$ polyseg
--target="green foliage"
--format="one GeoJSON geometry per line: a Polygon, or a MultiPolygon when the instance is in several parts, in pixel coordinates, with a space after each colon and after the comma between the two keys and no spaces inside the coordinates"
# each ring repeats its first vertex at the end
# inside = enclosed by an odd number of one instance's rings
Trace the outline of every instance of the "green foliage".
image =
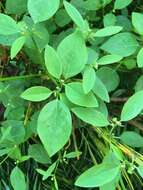
{"type": "Polygon", "coordinates": [[[24,91],[21,95],[22,98],[26,100],[35,101],[35,102],[44,100],[48,98],[51,94],[52,93],[51,90],[50,91],[47,87],[39,86],[36,86],[29,88],[24,91]]]}
{"type": "Polygon", "coordinates": [[[143,108],[143,102],[140,100],[142,100],[143,92],[142,90],[136,93],[132,96],[129,99],[125,104],[122,111],[121,118],[122,121],[126,121],[130,120],[135,117],[140,113],[143,108]]]}
{"type": "Polygon", "coordinates": [[[22,171],[17,167],[15,167],[12,171],[10,176],[10,180],[12,185],[14,189],[14,190],[18,190],[19,188],[19,186],[22,190],[26,190],[27,189],[26,184],[25,177],[22,171]]]}
{"type": "Polygon", "coordinates": [[[38,134],[42,142],[50,157],[52,156],[64,146],[68,140],[70,136],[72,127],[71,120],[71,116],[69,111],[67,107],[61,101],[57,100],[54,100],[52,101],[44,106],[44,107],[41,111],[38,120],[38,126],[37,131],[38,129],[38,134]]]}
{"type": "Polygon", "coordinates": [[[0,189],[9,190],[78,190],[84,188],[106,190],[129,190],[142,189],[143,165],[143,157],[142,153],[143,141],[142,133],[143,129],[142,123],[143,107],[143,77],[142,73],[143,63],[143,8],[141,0],[44,0],[6,0],[0,2],[0,180],[0,189]]]}
{"type": "Polygon", "coordinates": [[[15,34],[19,32],[20,32],[20,31],[17,24],[16,24],[15,20],[14,20],[10,17],[4,14],[0,13],[0,24],[1,26],[0,31],[0,35],[10,35],[15,34]]]}
{"type": "Polygon", "coordinates": [[[123,133],[122,133],[120,137],[122,142],[132,147],[143,147],[143,138],[137,133],[131,131],[127,131],[123,133]]]}
{"type": "Polygon", "coordinates": [[[36,0],[38,1],[32,0],[28,0],[28,9],[29,13],[31,16],[34,22],[36,23],[47,20],[53,16],[56,12],[59,6],[60,1],[58,0],[52,0],[54,1],[46,0],[36,0]]]}

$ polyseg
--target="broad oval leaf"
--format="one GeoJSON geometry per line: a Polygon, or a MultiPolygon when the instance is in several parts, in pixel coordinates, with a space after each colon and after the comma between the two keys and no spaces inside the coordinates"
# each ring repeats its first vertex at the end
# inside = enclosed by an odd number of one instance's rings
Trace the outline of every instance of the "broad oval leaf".
{"type": "Polygon", "coordinates": [[[4,14],[0,13],[0,27],[1,25],[0,30],[0,35],[10,35],[15,34],[20,32],[20,30],[15,20],[14,21],[11,17],[4,14]]]}
{"type": "Polygon", "coordinates": [[[22,190],[26,190],[27,189],[26,180],[25,182],[25,177],[22,171],[16,166],[12,171],[10,175],[10,181],[14,190],[19,190],[19,188],[22,190]]]}
{"type": "Polygon", "coordinates": [[[88,67],[84,70],[83,75],[83,79],[82,86],[83,84],[83,89],[86,94],[89,93],[92,89],[94,85],[96,77],[95,71],[92,67],[88,67]]]}
{"type": "Polygon", "coordinates": [[[25,99],[26,100],[33,101],[35,102],[44,100],[48,98],[52,93],[52,91],[45,87],[41,86],[33,86],[35,87],[31,87],[27,89],[21,94],[21,98],[25,99]]]}
{"type": "Polygon", "coordinates": [[[106,88],[108,92],[115,90],[119,84],[120,80],[120,79],[117,72],[115,72],[117,71],[109,67],[101,67],[96,73],[97,76],[102,82],[106,88]]]}
{"type": "Polygon", "coordinates": [[[68,108],[67,108],[65,104],[58,100],[54,100],[48,103],[47,103],[41,111],[38,120],[38,126],[37,128],[38,134],[47,152],[50,157],[52,156],[62,148],[67,142],[70,136],[72,128],[72,124],[71,115],[68,108]]]}
{"type": "Polygon", "coordinates": [[[24,36],[22,36],[18,38],[13,42],[11,49],[11,59],[13,59],[18,53],[22,48],[26,40],[26,37],[24,36]]]}
{"type": "Polygon", "coordinates": [[[80,175],[78,179],[76,180],[75,185],[81,187],[85,187],[90,188],[95,187],[99,187],[110,182],[115,179],[120,172],[120,166],[116,166],[116,167],[112,165],[103,164],[99,164],[101,165],[94,166],[91,168],[85,171],[84,173],[80,175]]]}
{"type": "Polygon", "coordinates": [[[143,147],[143,137],[141,136],[137,133],[133,131],[126,131],[122,133],[120,137],[120,138],[123,143],[132,147],[143,147]]]}
{"type": "Polygon", "coordinates": [[[66,1],[64,1],[64,5],[66,10],[68,14],[77,26],[83,31],[86,29],[85,26],[85,22],[82,17],[78,10],[71,4],[66,1]]]}
{"type": "Polygon", "coordinates": [[[109,55],[106,55],[102,57],[99,59],[98,59],[97,63],[100,65],[106,65],[118,62],[121,60],[122,60],[123,57],[119,55],[113,54],[109,55]]]}
{"type": "Polygon", "coordinates": [[[54,77],[59,79],[62,73],[62,64],[60,59],[58,55],[54,49],[48,45],[47,45],[45,49],[45,64],[48,71],[53,77],[54,75],[54,77]]]}
{"type": "Polygon", "coordinates": [[[138,115],[141,111],[143,108],[143,100],[142,102],[143,96],[143,90],[142,90],[138,92],[137,92],[132,96],[128,99],[128,101],[124,104],[121,115],[121,120],[123,121],[127,121],[132,119],[138,115]]]}
{"type": "Polygon", "coordinates": [[[90,92],[87,94],[85,94],[83,90],[82,83],[78,82],[74,82],[67,84],[65,87],[65,92],[68,99],[73,103],[77,105],[88,107],[97,107],[98,105],[97,99],[96,98],[92,92],[90,92]]]}
{"type": "Polygon", "coordinates": [[[107,119],[104,114],[103,114],[100,112],[95,109],[97,108],[87,108],[79,107],[76,107],[72,108],[73,113],[78,117],[85,122],[90,124],[96,127],[103,127],[109,125],[109,123],[107,119]]]}
{"type": "Polygon", "coordinates": [[[15,1],[10,0],[6,0],[6,12],[9,14],[14,14],[19,15],[25,13],[27,10],[27,1],[29,0],[13,0],[15,1]]]}
{"type": "Polygon", "coordinates": [[[124,28],[120,26],[108,26],[102,29],[99,29],[94,35],[94,37],[104,37],[113,35],[119,32],[124,28]]]}
{"type": "Polygon", "coordinates": [[[100,98],[105,101],[108,102],[109,102],[109,97],[108,92],[105,85],[104,84],[97,76],[96,79],[94,83],[93,89],[92,90],[94,93],[95,94],[100,98]]]}
{"type": "Polygon", "coordinates": [[[141,48],[137,55],[137,64],[139,68],[142,68],[143,66],[143,48],[141,48]]]}
{"type": "Polygon", "coordinates": [[[104,17],[103,21],[104,23],[104,27],[110,26],[114,26],[115,25],[117,20],[116,16],[112,13],[107,13],[104,17]]]}
{"type": "Polygon", "coordinates": [[[101,47],[101,49],[111,54],[115,54],[119,55],[123,57],[126,57],[133,54],[137,49],[139,45],[134,35],[128,32],[122,32],[124,33],[120,33],[113,36],[108,39],[101,47]]]}
{"type": "Polygon", "coordinates": [[[53,16],[56,12],[58,9],[60,2],[60,0],[35,0],[37,1],[33,0],[28,0],[28,10],[32,18],[35,23],[41,22],[47,20],[53,16]]]}
{"type": "Polygon", "coordinates": [[[115,0],[114,7],[114,9],[122,9],[128,6],[133,0],[115,0]]]}
{"type": "Polygon", "coordinates": [[[138,34],[143,35],[143,26],[142,28],[143,24],[143,14],[135,12],[133,12],[132,15],[132,23],[135,29],[138,34]]]}
{"type": "Polygon", "coordinates": [[[61,59],[62,63],[62,70],[63,75],[66,79],[78,74],[79,73],[82,71],[87,61],[88,56],[87,53],[87,48],[86,48],[84,40],[81,33],[78,31],[77,31],[72,34],[71,34],[64,39],[63,40],[59,45],[57,51],[61,59]]]}
{"type": "Polygon", "coordinates": [[[44,164],[50,163],[51,162],[49,157],[46,151],[42,145],[40,144],[33,144],[29,146],[28,151],[28,156],[29,156],[35,160],[37,162],[44,164]]]}

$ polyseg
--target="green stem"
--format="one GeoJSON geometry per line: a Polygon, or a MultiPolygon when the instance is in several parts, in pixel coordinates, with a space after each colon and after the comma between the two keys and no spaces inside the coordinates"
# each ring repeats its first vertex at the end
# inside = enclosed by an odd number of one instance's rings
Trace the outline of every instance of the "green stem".
{"type": "Polygon", "coordinates": [[[47,77],[47,75],[41,74],[33,74],[29,75],[17,76],[10,77],[6,77],[0,78],[0,82],[8,81],[15,80],[24,79],[28,79],[38,77],[47,77]]]}

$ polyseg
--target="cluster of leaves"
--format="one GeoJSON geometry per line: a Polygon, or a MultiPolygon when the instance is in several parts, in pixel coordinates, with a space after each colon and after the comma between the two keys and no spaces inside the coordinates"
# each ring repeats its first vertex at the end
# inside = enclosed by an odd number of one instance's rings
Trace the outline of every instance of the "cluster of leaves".
{"type": "Polygon", "coordinates": [[[141,189],[143,185],[141,178],[143,178],[143,158],[142,154],[143,140],[141,135],[143,131],[142,121],[143,100],[143,77],[142,73],[143,63],[143,6],[141,0],[73,0],[69,1],[63,0],[7,0],[0,4],[0,54],[1,58],[0,99],[1,104],[0,151],[0,189],[25,190],[31,189],[36,190],[43,190],[50,189],[55,190],[74,189],[91,188],[103,190],[128,189],[141,189]]]}

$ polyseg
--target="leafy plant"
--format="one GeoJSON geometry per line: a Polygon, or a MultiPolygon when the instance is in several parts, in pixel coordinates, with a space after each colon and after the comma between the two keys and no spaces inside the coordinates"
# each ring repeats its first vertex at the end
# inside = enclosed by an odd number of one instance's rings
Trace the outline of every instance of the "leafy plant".
{"type": "Polygon", "coordinates": [[[0,73],[0,117],[1,121],[0,134],[0,189],[9,190],[27,189],[40,190],[50,189],[55,190],[76,190],[84,188],[91,189],[110,190],[141,189],[143,185],[142,181],[143,175],[143,158],[142,154],[143,140],[142,136],[143,128],[142,124],[143,96],[143,79],[142,75],[143,59],[142,37],[143,33],[143,7],[141,1],[123,0],[73,0],[69,1],[63,0],[7,0],[0,3],[0,54],[1,58],[0,73]]]}

